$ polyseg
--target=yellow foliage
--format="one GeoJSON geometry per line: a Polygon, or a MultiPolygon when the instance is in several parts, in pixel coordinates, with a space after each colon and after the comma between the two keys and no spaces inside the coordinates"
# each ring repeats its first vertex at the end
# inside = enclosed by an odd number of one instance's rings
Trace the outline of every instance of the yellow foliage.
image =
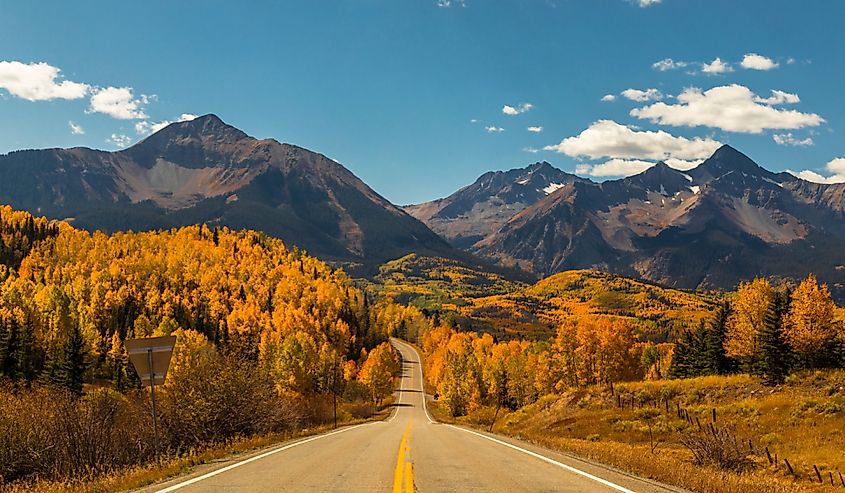
{"type": "Polygon", "coordinates": [[[732,305],[732,309],[726,329],[725,349],[727,356],[735,358],[752,358],[758,354],[758,334],[764,326],[766,314],[774,295],[774,291],[770,283],[765,279],[757,278],[750,282],[740,283],[732,305]]]}
{"type": "Polygon", "coordinates": [[[806,359],[812,359],[817,355],[825,350],[825,346],[832,342],[839,334],[842,327],[838,327],[835,318],[835,305],[830,297],[830,293],[826,284],[819,285],[814,275],[810,275],[803,281],[799,285],[792,294],[790,309],[784,320],[784,334],[788,343],[795,352],[806,359]]]}
{"type": "MultiPolygon", "coordinates": [[[[356,359],[362,350],[384,340],[387,336],[371,331],[370,314],[362,293],[344,273],[260,233],[194,226],[158,232],[102,234],[79,231],[64,223],[54,223],[0,206],[0,261],[14,266],[0,275],[0,312],[14,313],[17,323],[30,329],[34,346],[32,354],[53,357],[73,328],[78,327],[84,338],[94,374],[109,377],[110,369],[106,366],[107,354],[114,345],[115,333],[119,339],[179,333],[181,338],[202,337],[209,345],[222,348],[245,360],[261,362],[260,367],[274,376],[279,392],[303,395],[321,391],[315,376],[323,368],[337,366],[333,359],[356,359]]],[[[34,361],[32,367],[47,367],[47,361],[34,361]]]]}

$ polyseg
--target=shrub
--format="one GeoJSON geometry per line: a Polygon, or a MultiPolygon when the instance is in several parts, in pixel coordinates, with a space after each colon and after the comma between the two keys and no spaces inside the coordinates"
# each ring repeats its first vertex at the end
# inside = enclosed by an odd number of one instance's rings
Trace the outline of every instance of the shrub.
{"type": "Polygon", "coordinates": [[[748,458],[748,451],[731,431],[725,428],[719,428],[711,425],[700,432],[684,433],[681,438],[681,443],[691,451],[694,457],[694,462],[698,465],[714,466],[721,469],[739,472],[749,469],[754,463],[748,458]]]}
{"type": "Polygon", "coordinates": [[[151,425],[142,405],[137,400],[106,389],[94,389],[81,398],[66,391],[46,387],[18,390],[0,389],[0,477],[8,481],[35,476],[46,478],[85,477],[110,471],[116,468],[140,463],[153,455],[151,425]]]}
{"type": "Polygon", "coordinates": [[[259,371],[254,363],[213,353],[209,357],[192,360],[190,369],[169,375],[162,397],[161,422],[167,443],[179,452],[201,444],[222,442],[236,437],[282,431],[293,428],[304,420],[302,404],[290,398],[280,397],[267,373],[259,371]]]}

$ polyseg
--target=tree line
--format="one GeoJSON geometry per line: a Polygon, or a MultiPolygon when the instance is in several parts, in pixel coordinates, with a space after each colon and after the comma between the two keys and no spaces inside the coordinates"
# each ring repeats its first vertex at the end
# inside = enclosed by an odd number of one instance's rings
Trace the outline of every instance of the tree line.
{"type": "Polygon", "coordinates": [[[810,275],[794,288],[776,287],[763,278],[741,283],[735,293],[728,293],[723,303],[710,318],[693,329],[681,331],[676,340],[660,343],[640,340],[632,323],[622,318],[569,317],[559,324],[554,338],[548,341],[497,341],[488,334],[459,331],[454,324],[442,323],[435,317],[426,326],[423,314],[410,308],[396,315],[400,320],[390,325],[395,334],[418,340],[426,357],[426,376],[446,409],[454,416],[464,415],[482,406],[518,408],[545,395],[583,386],[644,379],[681,378],[742,372],[760,375],[768,384],[780,384],[792,371],[845,366],[845,327],[836,317],[836,307],[827,288],[810,275]]]}
{"type": "Polygon", "coordinates": [[[845,328],[836,315],[836,305],[832,300],[827,286],[818,282],[814,275],[810,275],[793,289],[787,286],[774,287],[767,279],[758,279],[740,284],[731,302],[726,302],[711,319],[694,330],[685,331],[676,342],[669,375],[673,377],[689,377],[730,373],[740,371],[758,375],[771,384],[781,384],[789,374],[796,370],[841,367],[845,364],[845,328]]]}

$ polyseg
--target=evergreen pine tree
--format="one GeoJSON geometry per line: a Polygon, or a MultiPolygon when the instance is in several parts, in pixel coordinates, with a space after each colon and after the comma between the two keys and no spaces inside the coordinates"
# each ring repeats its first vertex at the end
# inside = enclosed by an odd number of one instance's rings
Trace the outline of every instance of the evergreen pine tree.
{"type": "Polygon", "coordinates": [[[0,376],[5,376],[14,380],[20,377],[18,374],[18,365],[16,359],[18,352],[18,333],[16,321],[12,319],[6,320],[0,319],[0,376]]]}
{"type": "Polygon", "coordinates": [[[54,359],[50,362],[47,378],[52,384],[65,388],[76,394],[81,396],[84,379],[84,375],[87,368],[85,361],[86,355],[84,338],[78,326],[74,324],[71,328],[65,343],[54,359]]]}
{"type": "Polygon", "coordinates": [[[675,344],[672,360],[668,374],[670,378],[686,378],[691,377],[689,365],[689,361],[690,347],[692,343],[692,336],[689,330],[685,330],[675,344]]]}
{"type": "Polygon", "coordinates": [[[708,350],[709,330],[705,323],[701,321],[697,330],[690,333],[690,337],[689,352],[687,357],[690,377],[706,375],[710,374],[711,362],[709,358],[708,350]]]}
{"type": "Polygon", "coordinates": [[[760,356],[756,371],[764,380],[767,384],[774,385],[782,383],[790,370],[792,358],[791,350],[783,337],[783,319],[789,308],[789,294],[784,292],[777,292],[769,305],[765,318],[764,325],[759,335],[760,356]]]}
{"type": "Polygon", "coordinates": [[[111,341],[111,347],[107,356],[112,372],[113,388],[121,393],[128,388],[127,374],[128,358],[127,354],[119,333],[116,331],[113,335],[111,341]]]}
{"type": "Polygon", "coordinates": [[[730,306],[728,302],[724,302],[716,312],[708,324],[704,344],[704,357],[706,361],[705,370],[705,374],[715,375],[728,373],[731,369],[730,361],[727,357],[724,348],[725,337],[728,319],[730,314],[730,306]]]}

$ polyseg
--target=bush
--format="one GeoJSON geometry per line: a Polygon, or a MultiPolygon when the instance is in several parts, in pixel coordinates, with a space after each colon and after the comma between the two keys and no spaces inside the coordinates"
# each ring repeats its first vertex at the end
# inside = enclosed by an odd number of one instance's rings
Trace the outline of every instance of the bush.
{"type": "Polygon", "coordinates": [[[748,458],[749,452],[730,430],[723,428],[718,428],[711,425],[700,432],[686,433],[681,438],[681,443],[693,453],[695,464],[700,465],[713,466],[721,469],[739,472],[749,469],[754,463],[748,458]]]}
{"type": "Polygon", "coordinates": [[[0,477],[6,481],[36,476],[44,478],[86,477],[107,472],[116,468],[140,463],[152,457],[152,428],[142,404],[133,398],[105,389],[95,389],[82,398],[62,390],[44,387],[16,391],[10,388],[0,389],[0,477]]]}
{"type": "MultiPolygon", "coordinates": [[[[37,478],[51,480],[91,478],[121,468],[151,461],[155,455],[149,395],[147,389],[125,395],[109,389],[95,387],[80,397],[67,391],[49,387],[17,388],[0,386],[0,482],[37,478]]],[[[238,437],[284,431],[300,425],[304,421],[303,403],[279,397],[272,382],[256,369],[257,364],[224,357],[214,352],[207,358],[199,358],[171,376],[164,387],[158,388],[160,438],[163,450],[181,453],[198,446],[222,442],[238,437]]]]}
{"type": "Polygon", "coordinates": [[[237,437],[283,431],[294,428],[304,421],[302,406],[293,399],[280,397],[266,372],[259,371],[254,363],[219,355],[215,352],[206,358],[197,358],[186,368],[169,376],[161,400],[161,424],[166,442],[177,451],[184,451],[201,444],[218,443],[237,437]]]}

